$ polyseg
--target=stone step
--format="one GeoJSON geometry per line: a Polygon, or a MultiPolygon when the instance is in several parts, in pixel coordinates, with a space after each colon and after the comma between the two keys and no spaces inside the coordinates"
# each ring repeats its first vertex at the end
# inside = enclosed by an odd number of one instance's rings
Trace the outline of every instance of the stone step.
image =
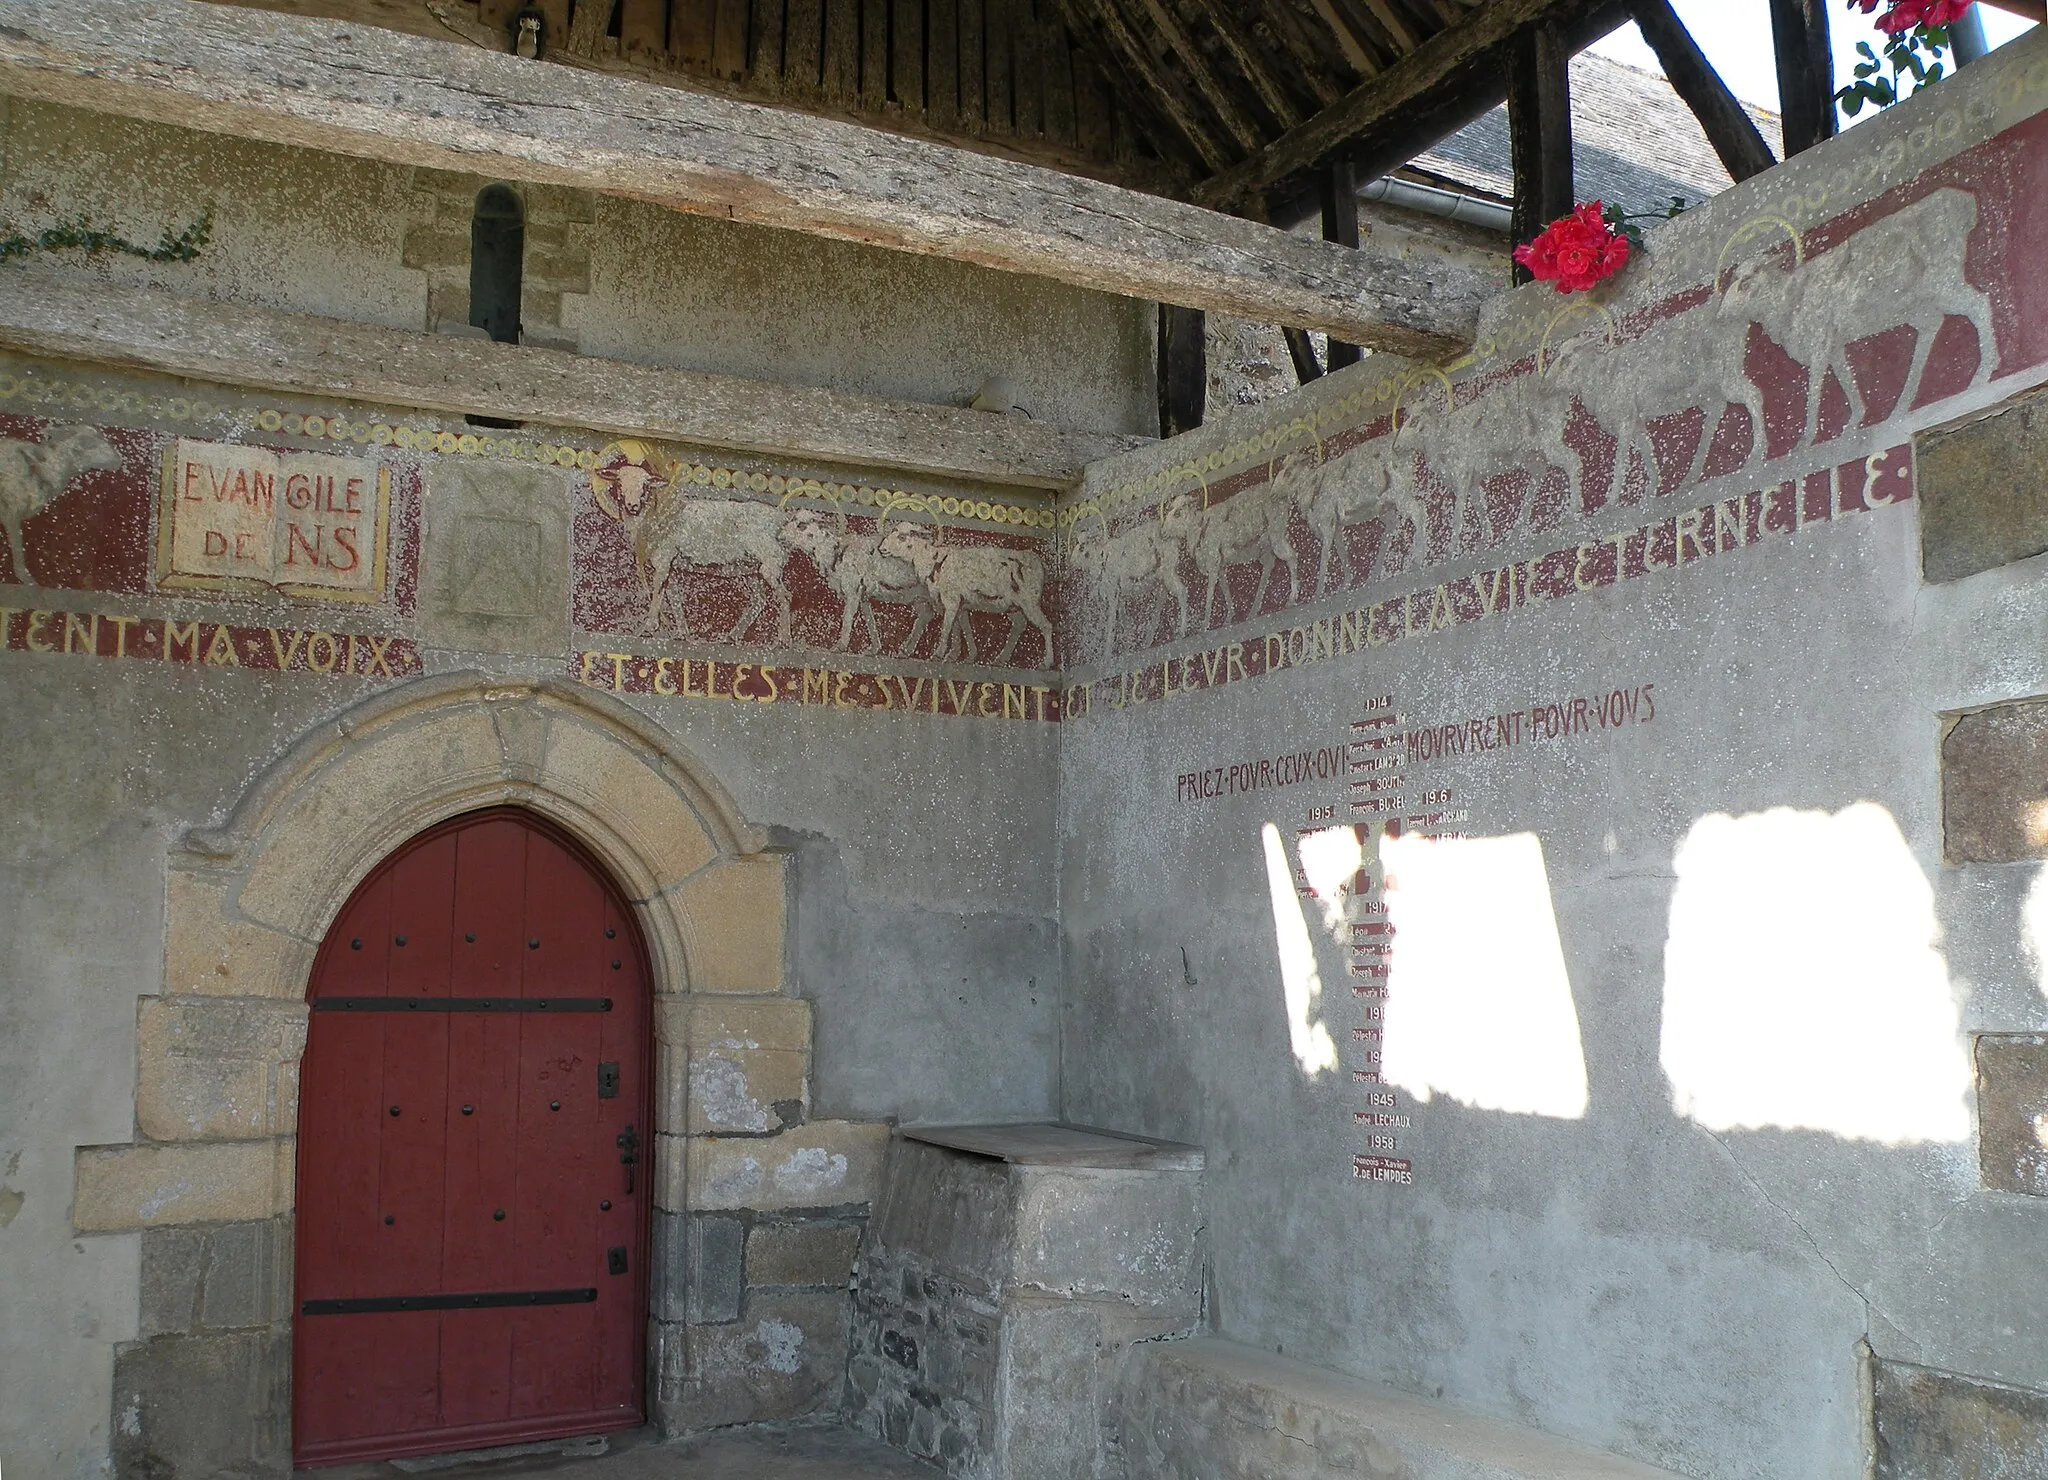
{"type": "Polygon", "coordinates": [[[1380,1480],[1679,1480],[1670,1472],[1502,1421],[1480,1416],[1233,1342],[1205,1338],[1138,1345],[1131,1350],[1121,1381],[1115,1424],[1131,1480],[1315,1480],[1367,1476],[1380,1480]]]}

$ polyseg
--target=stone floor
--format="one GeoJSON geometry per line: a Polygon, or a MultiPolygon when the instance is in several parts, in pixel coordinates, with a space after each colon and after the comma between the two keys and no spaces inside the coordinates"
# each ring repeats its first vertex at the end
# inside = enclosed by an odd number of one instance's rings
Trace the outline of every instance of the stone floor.
{"type": "Polygon", "coordinates": [[[357,1465],[300,1473],[300,1480],[525,1480],[932,1480],[942,1472],[840,1426],[808,1425],[763,1425],[663,1443],[648,1429],[610,1436],[605,1453],[502,1454],[484,1450],[471,1456],[435,1456],[431,1461],[357,1465]]]}

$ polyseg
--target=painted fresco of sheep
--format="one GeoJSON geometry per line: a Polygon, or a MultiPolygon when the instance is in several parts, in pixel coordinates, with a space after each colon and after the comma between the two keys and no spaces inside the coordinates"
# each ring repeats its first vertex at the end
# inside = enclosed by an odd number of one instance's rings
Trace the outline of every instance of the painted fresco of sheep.
{"type": "Polygon", "coordinates": [[[806,509],[791,516],[783,527],[784,540],[807,555],[842,604],[842,618],[836,648],[850,652],[856,619],[864,625],[869,645],[880,652],[882,643],[873,607],[874,602],[916,606],[917,615],[901,653],[913,653],[936,610],[932,595],[916,569],[902,557],[882,551],[886,530],[880,527],[861,533],[849,532],[843,514],[835,517],[806,509]]]}
{"type": "Polygon", "coordinates": [[[1949,315],[1967,318],[1977,333],[1979,356],[1973,386],[1993,374],[1998,354],[1990,301],[1964,277],[1965,253],[1979,214],[1975,197],[1960,189],[1939,189],[1796,266],[1772,252],[1738,264],[1714,310],[1720,320],[1745,332],[1752,323],[1809,371],[1804,441],[1818,436],[1823,385],[1830,369],[1850,402],[1850,427],[1863,425],[1869,413],[1846,354],[1850,342],[1905,324],[1915,331],[1915,347],[1900,406],[1909,406],[1918,391],[1939,331],[1949,315]]]}
{"type": "Polygon", "coordinates": [[[1044,562],[1035,552],[991,545],[943,545],[931,527],[901,523],[888,530],[879,547],[882,554],[902,560],[914,569],[940,609],[942,619],[934,657],[941,662],[952,658],[956,633],[967,661],[980,662],[966,613],[996,612],[1010,616],[1009,639],[996,661],[1000,666],[1011,662],[1027,621],[1043,638],[1044,656],[1039,666],[1051,666],[1054,660],[1054,630],[1043,609],[1046,575],[1044,562]]]}
{"type": "MultiPolygon", "coordinates": [[[[1178,605],[1178,632],[1186,632],[1191,620],[1190,591],[1179,570],[1183,551],[1181,522],[1167,520],[1164,509],[1159,519],[1143,519],[1107,537],[1092,538],[1077,532],[1069,547],[1071,563],[1086,579],[1090,593],[1105,606],[1105,653],[1115,652],[1121,608],[1134,595],[1161,588],[1173,595],[1178,605]]],[[[1168,505],[1194,500],[1194,494],[1181,494],[1168,505]]],[[[1156,605],[1149,620],[1157,621],[1156,605]]]]}
{"type": "Polygon", "coordinates": [[[82,474],[89,471],[111,471],[121,466],[121,457],[96,428],[80,425],[47,427],[41,442],[0,438],[0,525],[4,528],[12,558],[15,580],[25,585],[34,583],[26,559],[22,525],[51,505],[82,474]]]}
{"type": "Polygon", "coordinates": [[[1193,500],[1170,506],[1162,514],[1161,525],[1183,544],[1204,583],[1203,622],[1209,624],[1219,590],[1223,598],[1224,626],[1239,619],[1234,612],[1226,575],[1230,566],[1258,560],[1262,571],[1246,615],[1257,612],[1275,573],[1283,563],[1294,573],[1296,558],[1289,527],[1293,504],[1284,489],[1277,494],[1270,484],[1263,488],[1253,488],[1206,508],[1193,500]]]}
{"type": "MultiPolygon", "coordinates": [[[[777,608],[776,641],[789,644],[793,625],[791,596],[784,577],[794,549],[785,536],[785,515],[772,505],[739,499],[693,499],[671,488],[634,525],[632,532],[635,563],[649,598],[643,630],[657,631],[665,601],[678,569],[741,577],[758,576],[761,582],[737,621],[721,640],[738,643],[772,600],[777,608]]],[[[678,601],[678,625],[688,632],[678,601]]]]}

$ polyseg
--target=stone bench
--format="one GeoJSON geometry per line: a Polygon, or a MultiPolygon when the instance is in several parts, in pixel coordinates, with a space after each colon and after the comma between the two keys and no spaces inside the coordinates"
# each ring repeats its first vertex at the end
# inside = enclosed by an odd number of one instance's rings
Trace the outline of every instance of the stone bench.
{"type": "Polygon", "coordinates": [[[1211,1338],[1143,1344],[1127,1351],[1110,1426],[1130,1480],[1430,1480],[1678,1480],[1669,1472],[1502,1421],[1489,1419],[1235,1343],[1211,1338]]]}

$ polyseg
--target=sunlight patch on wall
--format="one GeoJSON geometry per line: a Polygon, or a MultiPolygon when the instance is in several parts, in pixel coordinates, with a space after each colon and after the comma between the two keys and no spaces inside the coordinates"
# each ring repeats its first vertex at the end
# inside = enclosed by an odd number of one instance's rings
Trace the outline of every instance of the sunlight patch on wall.
{"type": "Polygon", "coordinates": [[[1356,828],[1347,825],[1320,829],[1302,836],[1298,845],[1303,870],[1322,910],[1325,927],[1335,940],[1343,944],[1348,928],[1348,908],[1358,873],[1365,863],[1364,848],[1356,828]]]}
{"type": "Polygon", "coordinates": [[[1303,1071],[1314,1075],[1338,1067],[1336,1046],[1325,1024],[1312,1020],[1321,1008],[1322,986],[1311,934],[1301,907],[1290,862],[1278,826],[1267,822],[1261,831],[1292,1052],[1303,1071]]]}
{"type": "Polygon", "coordinates": [[[1383,1076],[1425,1101],[1438,1092],[1476,1108],[1570,1119],[1582,1118],[1588,1105],[1588,1085],[1576,1011],[1560,942],[1540,839],[1531,832],[1495,838],[1392,837],[1381,844],[1394,946],[1385,1019],[1383,1076]]]}
{"type": "Polygon", "coordinates": [[[1935,947],[1938,931],[1931,888],[1889,811],[1860,802],[1838,813],[1781,808],[1735,818],[1720,813],[1699,819],[1679,846],[1667,944],[1661,1056],[1677,1112],[1712,1130],[1775,1128],[1816,1130],[1888,1144],[1965,1140],[1970,1132],[1967,1099],[1972,1077],[1945,964],[1935,947]]]}
{"type": "Polygon", "coordinates": [[[2044,997],[2048,997],[2048,865],[2043,865],[2035,874],[2022,907],[2021,916],[2022,943],[2037,987],[2044,997]]]}

